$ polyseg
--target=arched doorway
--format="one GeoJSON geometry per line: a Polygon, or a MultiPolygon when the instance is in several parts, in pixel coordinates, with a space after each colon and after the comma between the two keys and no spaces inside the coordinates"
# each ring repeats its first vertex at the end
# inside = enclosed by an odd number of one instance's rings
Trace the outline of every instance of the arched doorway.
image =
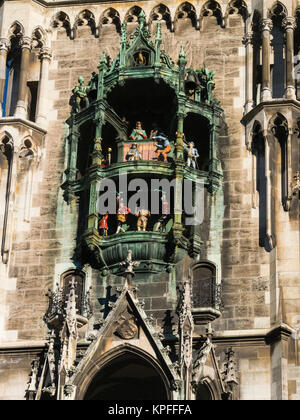
{"type": "Polygon", "coordinates": [[[209,388],[206,384],[202,383],[200,383],[197,388],[196,399],[196,400],[209,401],[213,400],[214,399],[211,392],[209,388]]]}
{"type": "Polygon", "coordinates": [[[168,398],[165,384],[161,376],[152,364],[141,357],[133,354],[128,353],[115,358],[104,366],[91,382],[83,400],[167,400],[168,398]]]}

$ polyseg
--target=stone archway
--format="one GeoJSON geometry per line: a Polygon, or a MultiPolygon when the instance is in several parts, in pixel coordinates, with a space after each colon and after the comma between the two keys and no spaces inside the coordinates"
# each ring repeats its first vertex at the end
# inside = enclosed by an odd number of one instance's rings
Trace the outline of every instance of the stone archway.
{"type": "Polygon", "coordinates": [[[163,379],[154,366],[143,358],[132,353],[125,353],[116,357],[106,364],[102,368],[93,379],[90,384],[84,397],[84,400],[162,400],[168,400],[168,393],[163,379]]]}

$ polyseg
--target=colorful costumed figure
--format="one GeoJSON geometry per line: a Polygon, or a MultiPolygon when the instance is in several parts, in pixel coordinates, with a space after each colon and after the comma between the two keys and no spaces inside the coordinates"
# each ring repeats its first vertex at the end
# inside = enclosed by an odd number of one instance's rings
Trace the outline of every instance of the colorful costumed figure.
{"type": "Polygon", "coordinates": [[[193,167],[195,170],[197,166],[197,159],[199,158],[199,154],[198,151],[195,146],[194,142],[190,142],[188,145],[187,152],[187,157],[188,155],[187,162],[187,166],[189,167],[193,167]]]}
{"type": "Polygon", "coordinates": [[[133,130],[131,135],[130,138],[131,139],[134,141],[139,141],[147,139],[147,135],[145,130],[142,129],[142,125],[141,122],[137,122],[136,124],[136,128],[133,130]]]}
{"type": "Polygon", "coordinates": [[[136,217],[138,218],[137,225],[138,231],[143,231],[145,232],[147,228],[148,220],[151,215],[150,211],[148,210],[143,209],[136,213],[136,217]]]}
{"type": "Polygon", "coordinates": [[[157,141],[158,141],[158,144],[156,144],[157,149],[156,151],[157,155],[157,159],[160,160],[163,158],[164,162],[167,162],[167,156],[171,151],[171,147],[170,142],[166,136],[162,133],[159,134],[152,138],[157,141]]]}
{"type": "Polygon", "coordinates": [[[119,232],[125,233],[125,230],[123,226],[126,224],[128,216],[131,212],[131,210],[127,207],[124,205],[123,201],[120,200],[119,208],[118,208],[117,212],[117,216],[118,226],[116,234],[121,233],[119,232]]]}
{"type": "Polygon", "coordinates": [[[132,144],[131,147],[128,152],[126,157],[128,161],[137,161],[142,160],[142,156],[140,151],[138,149],[138,144],[136,143],[134,144],[132,144]]]}
{"type": "Polygon", "coordinates": [[[108,236],[108,221],[109,213],[107,212],[101,219],[99,222],[99,232],[102,237],[108,236]]]}

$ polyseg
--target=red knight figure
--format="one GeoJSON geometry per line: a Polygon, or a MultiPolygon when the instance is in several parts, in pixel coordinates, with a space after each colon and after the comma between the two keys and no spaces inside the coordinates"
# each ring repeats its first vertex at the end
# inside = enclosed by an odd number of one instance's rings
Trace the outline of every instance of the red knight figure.
{"type": "Polygon", "coordinates": [[[101,219],[99,222],[99,231],[100,235],[104,237],[104,236],[108,236],[108,222],[109,213],[107,212],[101,219]]]}

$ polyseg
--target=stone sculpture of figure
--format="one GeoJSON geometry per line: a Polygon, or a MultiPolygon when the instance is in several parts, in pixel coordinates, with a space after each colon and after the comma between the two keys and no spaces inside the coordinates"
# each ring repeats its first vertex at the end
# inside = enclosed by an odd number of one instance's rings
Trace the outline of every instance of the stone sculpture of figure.
{"type": "Polygon", "coordinates": [[[145,232],[147,228],[148,220],[151,215],[150,211],[145,209],[143,209],[136,213],[136,217],[138,218],[137,225],[138,231],[143,231],[145,232]]]}
{"type": "Polygon", "coordinates": [[[127,154],[127,160],[130,161],[137,161],[142,160],[142,156],[141,153],[138,148],[138,144],[137,143],[133,143],[135,144],[132,144],[130,149],[129,150],[127,154]]]}
{"type": "Polygon", "coordinates": [[[87,107],[89,106],[88,92],[89,94],[90,89],[89,87],[84,85],[84,78],[80,75],[78,79],[79,85],[74,87],[73,92],[75,97],[76,105],[75,103],[75,108],[76,112],[79,112],[81,108],[81,103],[84,102],[86,108],[87,107]]]}
{"type": "Polygon", "coordinates": [[[188,145],[187,152],[187,166],[189,167],[193,167],[195,170],[197,167],[197,159],[199,158],[199,154],[198,151],[195,146],[194,142],[190,142],[188,145]]]}
{"type": "Polygon", "coordinates": [[[136,128],[133,130],[131,135],[130,138],[131,139],[134,141],[138,141],[147,139],[147,135],[145,130],[142,129],[142,125],[141,122],[138,121],[136,124],[136,128]]]}
{"type": "Polygon", "coordinates": [[[124,204],[122,200],[120,200],[119,205],[119,207],[117,213],[117,219],[118,223],[117,234],[121,232],[125,234],[125,230],[123,226],[126,224],[128,216],[131,212],[131,210],[127,207],[124,204]]]}
{"type": "Polygon", "coordinates": [[[164,162],[167,162],[167,156],[171,151],[171,147],[170,142],[166,136],[162,133],[159,134],[152,138],[159,143],[156,144],[157,149],[156,151],[158,160],[161,160],[161,156],[163,158],[164,162]]]}
{"type": "Polygon", "coordinates": [[[101,219],[99,222],[99,232],[102,237],[107,236],[108,236],[108,221],[109,213],[107,212],[101,219]]]}
{"type": "Polygon", "coordinates": [[[202,95],[202,99],[207,102],[210,103],[212,99],[212,91],[214,90],[215,86],[214,78],[215,72],[211,71],[206,68],[203,68],[197,71],[197,72],[199,80],[201,85],[202,95]]]}

